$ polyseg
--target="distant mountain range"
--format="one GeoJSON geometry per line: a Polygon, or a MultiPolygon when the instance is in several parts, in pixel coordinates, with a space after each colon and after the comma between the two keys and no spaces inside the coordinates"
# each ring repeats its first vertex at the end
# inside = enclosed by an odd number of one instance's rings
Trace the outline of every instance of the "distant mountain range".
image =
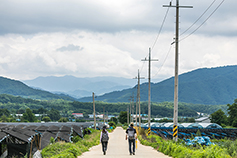
{"type": "Polygon", "coordinates": [[[0,94],[8,94],[25,98],[38,99],[45,100],[58,99],[62,99],[72,101],[73,101],[76,99],[69,96],[61,94],[54,94],[47,91],[45,91],[37,89],[32,88],[19,81],[6,78],[2,77],[0,77],[0,94]]]}
{"type": "Polygon", "coordinates": [[[59,77],[53,76],[50,76],[46,77],[39,77],[35,79],[31,80],[23,80],[24,83],[31,87],[33,87],[48,91],[55,93],[63,93],[71,96],[77,98],[79,98],[87,96],[91,96],[93,91],[96,95],[101,95],[110,92],[130,88],[136,84],[136,80],[129,79],[116,77],[105,77],[83,78],[79,78],[72,76],[67,76],[59,77]]]}
{"type": "MultiPolygon", "coordinates": [[[[136,100],[137,89],[136,80],[112,77],[81,78],[77,78],[72,76],[56,77],[53,76],[49,77],[40,77],[35,79],[22,82],[2,77],[0,77],[0,94],[9,94],[26,98],[29,98],[45,100],[53,99],[78,100],[82,102],[92,102],[92,92],[95,92],[97,101],[112,102],[128,102],[132,95],[134,96],[134,100],[136,100]],[[90,96],[77,99],[73,98],[84,95],[90,96]],[[71,94],[67,95],[64,94],[71,94]]],[[[211,105],[232,104],[237,97],[237,65],[235,66],[229,66],[213,68],[203,68],[179,75],[179,102],[198,104],[211,105]]],[[[174,76],[161,82],[155,83],[151,83],[151,101],[154,102],[165,102],[163,101],[173,102],[174,94],[174,76]]],[[[141,101],[148,101],[148,83],[143,83],[141,86],[141,101]]]]}
{"type": "MultiPolygon", "coordinates": [[[[179,102],[184,102],[189,103],[211,105],[232,104],[237,97],[237,66],[224,66],[226,67],[209,68],[205,68],[199,69],[186,73],[179,75],[179,102]]],[[[174,101],[174,77],[170,78],[158,83],[151,83],[151,101],[154,102],[174,101]]],[[[132,87],[134,88],[125,89],[121,91],[116,91],[99,96],[95,99],[98,101],[113,102],[127,102],[133,94],[136,100],[136,95],[137,91],[136,87],[132,87]]],[[[148,82],[140,85],[141,101],[148,101],[148,82]]],[[[91,101],[91,98],[86,97],[78,100],[84,102],[91,101]]]]}

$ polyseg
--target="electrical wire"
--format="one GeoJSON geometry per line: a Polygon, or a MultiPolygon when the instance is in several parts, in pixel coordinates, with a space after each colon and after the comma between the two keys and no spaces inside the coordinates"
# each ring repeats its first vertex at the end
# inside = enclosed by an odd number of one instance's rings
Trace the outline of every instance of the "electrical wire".
{"type": "Polygon", "coordinates": [[[159,69],[156,74],[152,76],[152,78],[158,75],[158,74],[164,65],[171,51],[171,49],[173,46],[174,45],[170,45],[170,47],[167,53],[164,61],[159,69]]]}
{"type": "MultiPolygon", "coordinates": [[[[155,41],[152,46],[151,49],[153,49],[156,43],[157,42],[162,30],[167,17],[170,7],[168,7],[166,11],[166,13],[163,19],[162,24],[160,28],[159,32],[155,40],[155,41]]],[[[173,0],[171,0],[170,4],[171,3],[172,3],[173,0]]]]}
{"type": "MultiPolygon", "coordinates": [[[[160,28],[157,36],[151,48],[152,51],[159,38],[164,25],[168,14],[169,12],[169,6],[167,9],[164,17],[160,28]]],[[[142,72],[145,62],[144,60],[141,68],[140,71],[141,72],[142,72]]],[[[174,1],[172,0],[169,2],[171,3],[174,1]]],[[[148,56],[148,55],[144,58],[146,59],[148,56]]]]}
{"type": "Polygon", "coordinates": [[[196,32],[200,27],[204,25],[204,22],[205,24],[208,19],[209,21],[209,19],[219,8],[224,2],[226,0],[223,0],[217,7],[207,18],[202,24],[198,26],[195,30],[185,37],[178,41],[180,42],[187,38],[196,32]]]}
{"type": "Polygon", "coordinates": [[[215,2],[217,0],[214,0],[204,12],[191,26],[182,33],[179,35],[182,36],[184,34],[194,26],[203,16],[211,7],[215,2]]]}

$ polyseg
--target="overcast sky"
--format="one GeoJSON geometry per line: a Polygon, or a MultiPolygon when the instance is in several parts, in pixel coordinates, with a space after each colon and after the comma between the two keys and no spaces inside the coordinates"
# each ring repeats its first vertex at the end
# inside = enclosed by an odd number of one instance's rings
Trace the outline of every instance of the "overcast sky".
{"type": "MultiPolygon", "coordinates": [[[[139,68],[141,72],[141,76],[147,77],[148,63],[140,61],[148,56],[149,47],[152,48],[152,58],[160,60],[157,62],[152,62],[152,80],[162,80],[174,75],[174,45],[170,45],[174,41],[175,19],[175,8],[170,8],[162,30],[160,34],[159,33],[162,23],[168,8],[162,6],[170,4],[170,0],[56,0],[0,0],[0,76],[6,77],[19,80],[33,79],[39,76],[57,76],[72,75],[78,77],[113,76],[117,77],[134,78],[137,74],[139,68]]],[[[199,68],[224,66],[229,65],[236,65],[237,57],[236,47],[237,47],[237,0],[180,0],[180,5],[185,6],[193,6],[192,10],[185,8],[180,9],[180,35],[193,24],[195,25],[184,34],[180,36],[179,70],[179,74],[199,68]],[[194,24],[197,19],[199,20],[194,24]],[[192,32],[197,29],[193,34],[192,32]]],[[[173,6],[177,2],[173,0],[173,6]]]]}

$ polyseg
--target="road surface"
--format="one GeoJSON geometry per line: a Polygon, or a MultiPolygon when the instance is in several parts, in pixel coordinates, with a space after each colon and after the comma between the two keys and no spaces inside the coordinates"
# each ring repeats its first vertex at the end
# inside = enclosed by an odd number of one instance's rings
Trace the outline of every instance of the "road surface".
{"type": "Polygon", "coordinates": [[[80,158],[98,158],[102,157],[115,158],[129,158],[133,157],[140,158],[170,158],[169,156],[162,154],[164,153],[159,152],[151,147],[142,145],[138,142],[137,144],[138,144],[135,154],[136,155],[130,155],[128,147],[128,142],[129,141],[125,140],[125,129],[124,131],[121,127],[117,127],[113,132],[109,134],[110,140],[109,138],[108,149],[105,156],[104,154],[103,156],[102,148],[101,144],[98,145],[91,148],[90,151],[84,153],[80,156],[77,157],[80,158]]]}

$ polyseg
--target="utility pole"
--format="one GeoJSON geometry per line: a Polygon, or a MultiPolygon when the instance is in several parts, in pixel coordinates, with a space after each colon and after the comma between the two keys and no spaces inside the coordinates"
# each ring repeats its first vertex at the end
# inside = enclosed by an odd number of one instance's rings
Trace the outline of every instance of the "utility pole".
{"type": "Polygon", "coordinates": [[[151,110],[150,105],[151,107],[150,103],[151,101],[150,102],[151,98],[150,100],[151,96],[150,91],[151,91],[150,84],[151,75],[150,77],[151,71],[151,61],[158,61],[158,59],[151,59],[151,48],[149,48],[149,59],[147,60],[146,58],[143,60],[142,61],[148,61],[148,124],[148,128],[150,128],[150,124],[151,110]]]}
{"type": "Polygon", "coordinates": [[[176,0],[176,6],[173,6],[171,1],[170,4],[171,5],[163,5],[163,7],[175,7],[176,9],[176,27],[175,44],[175,73],[174,90],[174,109],[173,130],[173,140],[177,141],[178,139],[178,64],[179,44],[179,8],[194,8],[191,6],[179,6],[179,0],[176,0]]]}
{"type": "Polygon", "coordinates": [[[132,95],[132,122],[134,122],[134,95],[132,95]]]}
{"type": "Polygon", "coordinates": [[[108,110],[107,112],[107,124],[108,122],[108,110]]]}
{"type": "Polygon", "coordinates": [[[103,106],[103,116],[104,126],[105,124],[105,108],[103,106]]]}
{"type": "MultiPolygon", "coordinates": [[[[129,120],[131,124],[131,98],[130,100],[129,98],[130,103],[130,107],[129,118],[130,120],[129,120]]],[[[128,125],[129,125],[129,124],[128,123],[128,125]]]]}
{"type": "Polygon", "coordinates": [[[127,105],[127,123],[129,126],[129,105],[127,105]]]}
{"type": "MultiPolygon", "coordinates": [[[[139,117],[139,127],[141,127],[141,117],[140,102],[140,79],[146,79],[144,77],[140,77],[139,68],[138,71],[138,76],[134,78],[137,79],[138,79],[137,94],[137,101],[138,105],[139,117]]],[[[137,122],[137,112],[136,113],[136,124],[137,122]]],[[[137,110],[137,108],[135,109],[137,110]]]]}
{"type": "Polygon", "coordinates": [[[93,108],[94,122],[94,127],[96,131],[96,122],[95,109],[95,103],[94,96],[94,92],[92,93],[93,97],[93,108]]]}

